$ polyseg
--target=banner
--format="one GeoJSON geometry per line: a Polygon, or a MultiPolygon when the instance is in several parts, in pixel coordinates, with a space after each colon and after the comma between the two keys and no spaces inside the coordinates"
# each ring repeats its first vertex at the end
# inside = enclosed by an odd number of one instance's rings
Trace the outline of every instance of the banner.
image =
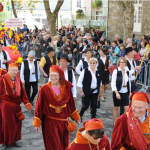
{"type": "Polygon", "coordinates": [[[8,28],[13,27],[22,27],[23,25],[23,18],[5,18],[5,27],[10,27],[8,28]]]}

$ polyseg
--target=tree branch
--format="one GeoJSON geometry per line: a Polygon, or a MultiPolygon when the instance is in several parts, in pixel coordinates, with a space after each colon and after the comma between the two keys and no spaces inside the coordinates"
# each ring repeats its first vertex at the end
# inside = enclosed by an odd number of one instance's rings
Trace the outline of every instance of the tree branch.
{"type": "Polygon", "coordinates": [[[13,13],[16,19],[17,17],[18,19],[16,11],[13,0],[11,0],[11,2],[13,13]]]}
{"type": "Polygon", "coordinates": [[[56,7],[53,13],[59,13],[57,12],[61,9],[60,8],[64,2],[64,0],[58,0],[56,7]]]}

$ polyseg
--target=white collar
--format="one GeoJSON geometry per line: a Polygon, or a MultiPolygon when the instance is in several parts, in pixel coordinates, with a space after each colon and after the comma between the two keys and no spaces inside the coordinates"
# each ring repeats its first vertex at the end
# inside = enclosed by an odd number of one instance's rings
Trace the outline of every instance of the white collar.
{"type": "MultiPolygon", "coordinates": [[[[35,60],[36,59],[33,59],[33,63],[35,60]]],[[[28,59],[28,58],[26,59],[30,62],[28,59]]]]}
{"type": "MultiPolygon", "coordinates": [[[[129,71],[128,70],[127,66],[124,67],[125,71],[129,71]]],[[[121,71],[121,69],[122,68],[118,67],[118,71],[121,71]]]]}

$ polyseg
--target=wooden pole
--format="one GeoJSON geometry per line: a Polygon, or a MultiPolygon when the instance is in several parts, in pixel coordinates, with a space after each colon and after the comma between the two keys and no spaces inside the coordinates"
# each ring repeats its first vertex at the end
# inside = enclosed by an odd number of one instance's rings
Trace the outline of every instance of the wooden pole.
{"type": "MultiPolygon", "coordinates": [[[[147,48],[145,52],[141,62],[140,65],[141,67],[142,65],[142,64],[145,58],[146,54],[148,50],[149,48],[150,50],[150,44],[147,44],[147,48]]],[[[137,73],[135,78],[134,81],[135,82],[139,73],[137,73]]]]}

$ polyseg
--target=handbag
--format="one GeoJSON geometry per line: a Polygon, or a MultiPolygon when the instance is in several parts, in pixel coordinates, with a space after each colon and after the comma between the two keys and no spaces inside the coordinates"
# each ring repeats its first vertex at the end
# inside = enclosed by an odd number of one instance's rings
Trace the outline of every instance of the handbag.
{"type": "Polygon", "coordinates": [[[111,76],[112,76],[113,71],[116,69],[117,69],[117,65],[111,65],[113,66],[109,66],[108,69],[111,76]]]}

